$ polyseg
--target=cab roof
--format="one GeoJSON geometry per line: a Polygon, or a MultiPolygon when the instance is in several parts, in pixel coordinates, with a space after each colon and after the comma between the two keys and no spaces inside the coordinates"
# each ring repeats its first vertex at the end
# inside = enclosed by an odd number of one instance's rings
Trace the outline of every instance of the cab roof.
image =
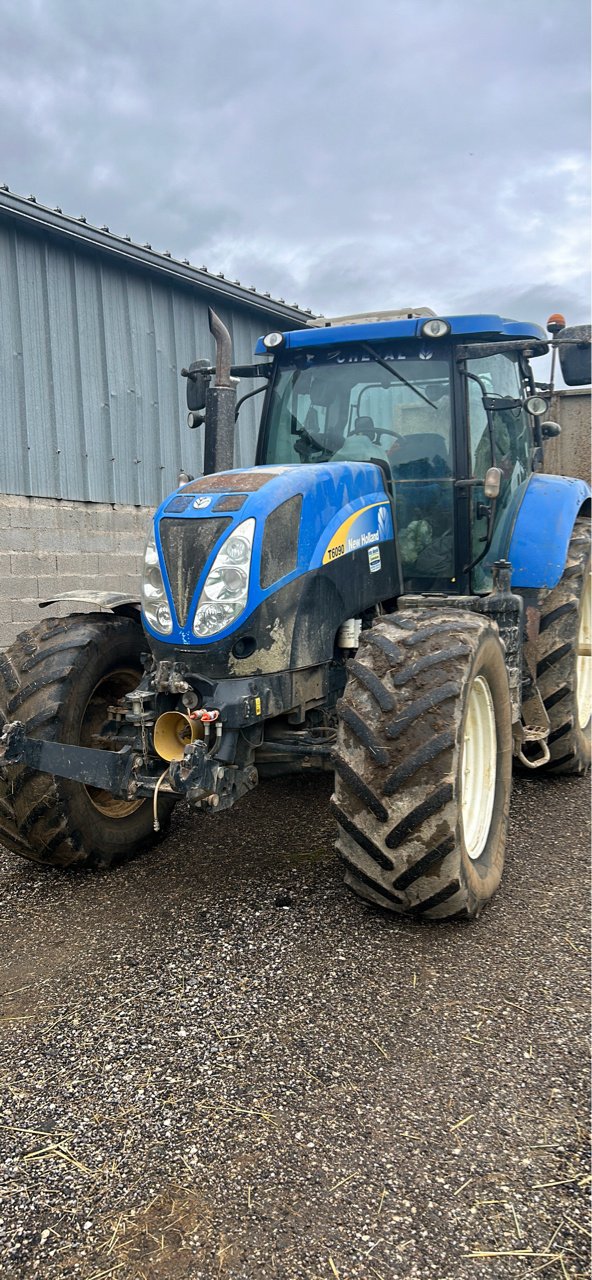
{"type": "MultiPolygon", "coordinates": [[[[426,317],[415,316],[411,318],[385,320],[380,322],[362,322],[358,324],[330,325],[326,327],[312,327],[283,333],[284,343],[274,351],[304,349],[314,349],[358,342],[375,342],[385,340],[407,340],[420,338],[422,326],[426,323],[426,317]]],[[[463,340],[495,341],[520,338],[548,342],[548,336],[542,327],[534,323],[515,321],[492,314],[441,316],[450,326],[450,337],[463,340]]],[[[255,349],[256,354],[269,354],[260,337],[255,349]]],[[[430,339],[433,344],[447,339],[430,339]]]]}

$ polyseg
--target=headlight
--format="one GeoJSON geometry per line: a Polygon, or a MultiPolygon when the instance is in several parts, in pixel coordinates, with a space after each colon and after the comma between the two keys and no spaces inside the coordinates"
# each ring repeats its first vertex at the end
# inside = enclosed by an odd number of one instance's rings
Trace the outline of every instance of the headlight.
{"type": "Polygon", "coordinates": [[[529,414],[533,416],[541,416],[547,412],[549,407],[548,402],[543,396],[536,394],[526,398],[525,406],[529,414]]]}
{"type": "Polygon", "coordinates": [[[426,321],[422,324],[420,332],[422,336],[429,338],[440,338],[445,336],[450,333],[451,327],[448,322],[438,318],[434,318],[426,321]]]}
{"type": "Polygon", "coordinates": [[[169,634],[172,630],[172,619],[159,562],[158,553],[153,532],[151,532],[145,550],[142,586],[142,603],[143,611],[149,624],[156,630],[164,634],[169,634]]]}
{"type": "Polygon", "coordinates": [[[194,634],[200,638],[210,637],[223,630],[236,620],[246,607],[248,595],[250,568],[255,527],[255,520],[251,518],[243,522],[226,540],[217,555],[203,587],[195,614],[193,625],[194,634]]]}
{"type": "Polygon", "coordinates": [[[272,332],[263,337],[263,344],[266,350],[272,350],[281,346],[284,344],[284,335],[279,332],[272,332]]]}

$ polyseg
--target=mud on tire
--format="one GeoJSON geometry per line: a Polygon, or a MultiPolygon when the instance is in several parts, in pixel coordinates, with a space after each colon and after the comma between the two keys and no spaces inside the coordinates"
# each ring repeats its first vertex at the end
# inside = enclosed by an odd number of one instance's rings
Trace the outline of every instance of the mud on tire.
{"type": "MultiPolygon", "coordinates": [[[[542,768],[546,773],[573,774],[583,773],[591,767],[591,720],[581,708],[587,699],[583,696],[584,668],[578,664],[579,642],[586,632],[590,643],[590,611],[592,604],[589,592],[591,549],[590,518],[580,518],[576,520],[569,548],[566,567],[559,583],[542,602],[538,651],[537,680],[551,724],[549,739],[550,761],[542,768]]],[[[590,665],[591,658],[583,659],[590,665]]]]}
{"type": "Polygon", "coordinates": [[[345,881],[359,896],[392,911],[441,920],[476,916],[497,888],[503,869],[511,784],[511,708],[504,654],[496,627],[472,613],[413,610],[383,619],[362,635],[359,651],[350,664],[345,695],[338,705],[339,722],[332,807],[339,826],[337,849],[346,869],[345,881]],[[495,720],[491,757],[495,762],[495,780],[488,789],[488,812],[480,841],[470,834],[472,818],[462,797],[472,794],[466,772],[470,754],[463,751],[468,709],[474,707],[474,692],[489,698],[495,720]]]}
{"type": "MultiPolygon", "coordinates": [[[[102,614],[81,614],[62,619],[48,618],[20,635],[10,650],[0,656],[0,723],[21,720],[28,736],[89,746],[98,744],[92,736],[107,717],[107,706],[132,689],[142,675],[140,656],[147,646],[141,627],[133,619],[102,614]]],[[[161,797],[159,815],[162,830],[158,836],[153,832],[151,800],[119,801],[108,794],[67,779],[56,778],[19,765],[11,767],[6,778],[0,774],[0,843],[13,852],[37,862],[59,867],[106,866],[153,843],[163,835],[173,805],[168,797],[161,797]]]]}

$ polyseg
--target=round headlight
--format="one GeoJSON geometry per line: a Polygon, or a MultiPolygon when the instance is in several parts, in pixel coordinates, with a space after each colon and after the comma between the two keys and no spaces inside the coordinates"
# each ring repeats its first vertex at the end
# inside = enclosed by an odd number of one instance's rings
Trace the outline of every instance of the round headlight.
{"type": "Polygon", "coordinates": [[[239,606],[228,605],[217,603],[213,603],[205,605],[200,605],[196,612],[194,622],[194,632],[198,637],[205,638],[223,629],[232,621],[237,611],[240,611],[239,606]]]}
{"type": "Polygon", "coordinates": [[[204,596],[211,601],[235,600],[246,595],[248,584],[248,577],[242,569],[234,566],[219,565],[211,570],[204,588],[204,596]]]}
{"type": "Polygon", "coordinates": [[[422,336],[433,339],[443,337],[450,333],[450,324],[442,319],[431,319],[423,323],[421,330],[422,336]]]}
{"type": "Polygon", "coordinates": [[[225,556],[234,564],[239,564],[247,560],[250,554],[250,546],[247,540],[240,536],[230,536],[224,547],[225,556]]]}
{"type": "Polygon", "coordinates": [[[546,413],[548,409],[548,402],[541,395],[531,395],[526,401],[526,408],[529,413],[534,416],[540,416],[546,413]]]}
{"type": "Polygon", "coordinates": [[[263,337],[263,345],[269,350],[280,347],[284,342],[284,337],[282,333],[278,332],[273,332],[263,337]]]}
{"type": "Polygon", "coordinates": [[[156,618],[159,625],[164,632],[169,632],[172,628],[172,620],[169,608],[165,605],[161,605],[156,608],[156,618]]]}
{"type": "Polygon", "coordinates": [[[187,414],[187,426],[191,429],[195,429],[201,426],[205,420],[205,416],[201,411],[200,413],[191,411],[187,414]]]}

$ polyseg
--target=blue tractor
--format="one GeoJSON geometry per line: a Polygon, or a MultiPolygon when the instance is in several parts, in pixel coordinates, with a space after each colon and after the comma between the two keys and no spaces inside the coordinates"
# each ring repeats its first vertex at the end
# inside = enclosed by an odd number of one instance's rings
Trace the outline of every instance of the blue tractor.
{"type": "Polygon", "coordinates": [[[265,775],[316,768],[334,771],[333,812],[346,881],[361,897],[383,908],[433,920],[476,917],[502,877],[514,756],[522,769],[550,774],[582,773],[590,767],[592,692],[590,561],[590,488],[582,481],[542,473],[545,441],[560,429],[547,420],[551,383],[536,382],[530,361],[554,348],[569,386],[590,382],[590,330],[555,322],[550,330],[486,315],[440,317],[422,309],[326,321],[260,339],[252,366],[232,367],[229,333],[211,312],[217,366],[200,359],[185,370],[190,427],[205,428],[205,475],[184,481],[157,510],[145,554],[141,608],[124,596],[84,593],[96,611],[46,620],[24,632],[0,661],[0,707],[3,717],[0,828],[1,843],[29,859],[60,866],[105,866],[157,840],[180,798],[213,816],[237,802],[265,775]],[[256,464],[233,470],[237,382],[253,378],[263,398],[256,464]]]}

